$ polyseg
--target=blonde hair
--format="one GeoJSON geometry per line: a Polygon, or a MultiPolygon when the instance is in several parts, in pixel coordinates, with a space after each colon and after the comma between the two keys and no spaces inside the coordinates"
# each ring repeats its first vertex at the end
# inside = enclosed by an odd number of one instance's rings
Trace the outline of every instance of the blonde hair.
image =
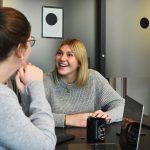
{"type": "MultiPolygon", "coordinates": [[[[67,39],[63,41],[59,46],[57,50],[58,51],[60,50],[62,46],[67,45],[68,45],[73,52],[79,63],[79,65],[76,84],[78,86],[82,86],[86,85],[88,78],[89,74],[88,76],[88,65],[87,52],[85,46],[82,41],[81,41],[77,39],[67,39]]],[[[61,79],[61,75],[58,73],[56,65],[55,66],[55,70],[54,68],[53,75],[56,82],[60,77],[61,79]]]]}

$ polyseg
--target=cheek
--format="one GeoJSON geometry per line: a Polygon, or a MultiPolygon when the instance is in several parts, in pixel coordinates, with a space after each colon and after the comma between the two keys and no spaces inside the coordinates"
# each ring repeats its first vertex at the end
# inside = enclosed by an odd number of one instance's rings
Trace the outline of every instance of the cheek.
{"type": "Polygon", "coordinates": [[[29,54],[31,54],[32,50],[32,48],[29,48],[29,54]]]}
{"type": "Polygon", "coordinates": [[[72,63],[72,65],[73,63],[75,68],[79,68],[80,64],[79,64],[78,60],[74,60],[72,63]]]}
{"type": "Polygon", "coordinates": [[[30,48],[28,48],[27,53],[28,57],[31,53],[32,49],[30,48]]]}
{"type": "Polygon", "coordinates": [[[59,59],[56,55],[55,60],[57,63],[59,59]]]}
{"type": "Polygon", "coordinates": [[[56,57],[55,59],[55,63],[58,64],[59,62],[59,61],[56,57]]]}
{"type": "Polygon", "coordinates": [[[27,60],[29,56],[30,55],[32,50],[31,47],[28,47],[28,49],[26,49],[26,53],[25,56],[27,60]]]}

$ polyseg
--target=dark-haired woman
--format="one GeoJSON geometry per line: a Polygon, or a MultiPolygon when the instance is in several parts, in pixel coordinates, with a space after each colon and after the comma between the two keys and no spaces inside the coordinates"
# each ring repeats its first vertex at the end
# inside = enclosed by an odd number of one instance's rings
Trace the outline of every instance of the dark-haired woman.
{"type": "Polygon", "coordinates": [[[31,28],[30,24],[27,19],[22,13],[15,9],[7,7],[0,7],[0,150],[10,149],[15,150],[51,150],[55,149],[56,139],[54,128],[55,127],[50,105],[49,105],[45,96],[43,82],[43,74],[42,70],[35,66],[30,64],[26,64],[26,61],[31,51],[31,46],[33,46],[35,39],[31,35],[31,28]],[[29,111],[28,118],[23,112],[21,107],[18,102],[18,99],[15,93],[5,84],[12,75],[17,72],[16,79],[17,85],[22,93],[28,95],[30,98],[29,107],[29,111]]]}

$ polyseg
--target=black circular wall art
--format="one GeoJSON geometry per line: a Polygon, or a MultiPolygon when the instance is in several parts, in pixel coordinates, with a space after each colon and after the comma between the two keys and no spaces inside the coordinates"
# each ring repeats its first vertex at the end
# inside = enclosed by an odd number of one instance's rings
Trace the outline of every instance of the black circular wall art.
{"type": "Polygon", "coordinates": [[[142,18],[141,18],[140,22],[140,26],[145,29],[148,28],[149,24],[149,20],[145,17],[144,17],[142,18]]]}
{"type": "Polygon", "coordinates": [[[54,13],[50,13],[46,15],[46,20],[47,24],[51,25],[52,26],[56,24],[57,22],[57,17],[54,13]]]}

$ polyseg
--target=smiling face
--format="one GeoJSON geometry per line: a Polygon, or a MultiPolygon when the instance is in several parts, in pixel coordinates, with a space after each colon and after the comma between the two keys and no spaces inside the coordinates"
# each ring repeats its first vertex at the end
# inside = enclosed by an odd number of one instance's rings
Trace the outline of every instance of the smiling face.
{"type": "Polygon", "coordinates": [[[64,79],[66,79],[67,83],[70,82],[74,82],[76,80],[77,76],[78,69],[79,65],[79,63],[76,57],[75,56],[74,52],[72,51],[68,45],[64,45],[60,48],[61,49],[57,51],[56,56],[56,64],[58,72],[61,76],[63,76],[64,79]]]}

